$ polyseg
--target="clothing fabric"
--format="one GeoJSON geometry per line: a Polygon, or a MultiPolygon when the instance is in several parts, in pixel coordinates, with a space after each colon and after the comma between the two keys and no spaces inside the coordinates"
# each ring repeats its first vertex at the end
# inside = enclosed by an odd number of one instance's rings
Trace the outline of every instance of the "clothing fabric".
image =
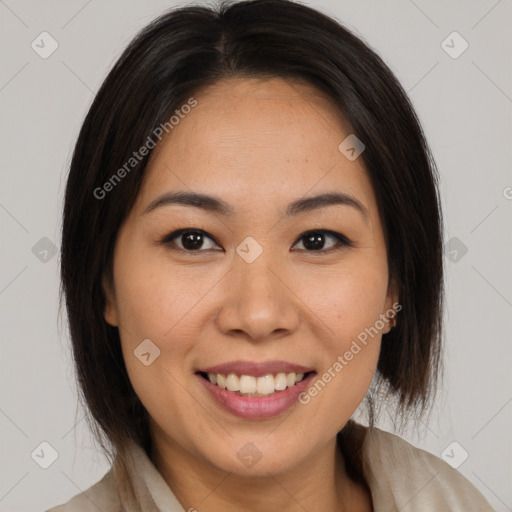
{"type": "MultiPolygon", "coordinates": [[[[495,512],[479,491],[458,471],[441,459],[426,451],[415,447],[398,436],[376,428],[370,429],[361,426],[366,432],[362,447],[364,477],[371,492],[375,512],[495,512]]],[[[152,512],[186,512],[144,450],[133,441],[128,448],[128,463],[121,468],[117,460],[103,478],[84,492],[77,495],[64,504],[50,509],[45,512],[152,512]],[[118,492],[116,482],[122,481],[121,474],[126,474],[136,496],[135,503],[131,502],[122,490],[118,492]]]]}

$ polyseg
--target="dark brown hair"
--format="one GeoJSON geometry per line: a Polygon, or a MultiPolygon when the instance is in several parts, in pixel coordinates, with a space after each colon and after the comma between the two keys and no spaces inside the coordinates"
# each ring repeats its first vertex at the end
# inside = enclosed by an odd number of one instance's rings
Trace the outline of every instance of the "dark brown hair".
{"type": "MultiPolygon", "coordinates": [[[[151,136],[156,127],[168,121],[171,114],[197,92],[222,79],[232,77],[275,77],[306,81],[328,97],[344,116],[343,121],[366,146],[362,158],[373,186],[384,228],[390,278],[396,284],[402,308],[395,328],[383,336],[377,372],[378,383],[385,386],[385,400],[396,401],[401,418],[412,412],[420,416],[428,409],[435,392],[441,366],[443,290],[442,223],[436,167],[412,105],[392,72],[369,46],[335,20],[311,8],[288,0],[255,0],[236,3],[225,1],[213,7],[191,6],[170,10],[145,27],[131,42],[107,76],[85,118],[74,152],[67,183],[63,216],[61,272],[79,388],[90,415],[90,424],[107,455],[113,460],[122,451],[128,438],[150,451],[148,414],[131,386],[123,360],[118,329],[104,321],[105,296],[102,279],[111,284],[113,250],[119,228],[137,197],[151,152],[139,161],[102,199],[93,192],[104,185],[151,136]]],[[[345,436],[354,428],[351,421],[338,437],[349,455],[350,448],[345,436]]],[[[357,477],[357,457],[350,456],[352,476],[357,477]]],[[[369,395],[370,424],[374,423],[373,403],[369,395]]]]}

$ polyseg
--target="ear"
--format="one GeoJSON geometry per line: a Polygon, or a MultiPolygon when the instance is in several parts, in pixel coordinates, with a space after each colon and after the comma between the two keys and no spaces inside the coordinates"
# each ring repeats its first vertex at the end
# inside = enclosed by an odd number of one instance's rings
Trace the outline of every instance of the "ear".
{"type": "Polygon", "coordinates": [[[104,292],[106,300],[104,312],[104,317],[107,323],[108,323],[112,326],[117,326],[118,324],[117,310],[114,290],[113,289],[112,280],[110,279],[104,274],[102,278],[102,285],[104,292]]]}
{"type": "Polygon", "coordinates": [[[383,315],[390,320],[386,322],[386,325],[381,333],[386,334],[392,329],[393,323],[392,317],[396,318],[395,319],[395,325],[398,321],[397,316],[402,307],[399,303],[398,287],[395,280],[390,280],[386,297],[385,306],[385,310],[383,311],[383,315]]]}

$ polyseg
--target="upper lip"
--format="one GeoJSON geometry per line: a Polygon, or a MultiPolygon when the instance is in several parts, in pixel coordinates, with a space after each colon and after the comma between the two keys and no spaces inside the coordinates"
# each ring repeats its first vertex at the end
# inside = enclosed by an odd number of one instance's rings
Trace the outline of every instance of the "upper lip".
{"type": "Polygon", "coordinates": [[[307,373],[313,371],[313,369],[297,364],[292,363],[285,361],[280,361],[276,360],[263,362],[256,362],[237,360],[208,367],[197,370],[201,372],[226,375],[232,373],[238,375],[248,375],[258,377],[270,374],[287,373],[307,373]]]}

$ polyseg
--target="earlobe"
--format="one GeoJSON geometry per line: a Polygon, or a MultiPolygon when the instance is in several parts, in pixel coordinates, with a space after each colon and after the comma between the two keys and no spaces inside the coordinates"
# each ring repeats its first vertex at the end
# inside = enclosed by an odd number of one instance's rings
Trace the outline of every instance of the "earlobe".
{"type": "Polygon", "coordinates": [[[115,308],[112,304],[109,303],[105,305],[104,317],[107,323],[114,327],[118,325],[117,320],[117,314],[115,308]]]}
{"type": "Polygon", "coordinates": [[[386,309],[384,314],[388,320],[386,323],[386,327],[383,331],[383,334],[386,334],[396,327],[398,321],[397,316],[402,307],[399,302],[398,290],[395,282],[394,281],[390,283],[388,289],[388,293],[386,299],[386,309]]]}
{"type": "Polygon", "coordinates": [[[103,275],[102,281],[103,291],[104,289],[105,300],[104,317],[106,322],[112,326],[117,326],[118,324],[116,304],[112,287],[107,278],[103,275]]]}

